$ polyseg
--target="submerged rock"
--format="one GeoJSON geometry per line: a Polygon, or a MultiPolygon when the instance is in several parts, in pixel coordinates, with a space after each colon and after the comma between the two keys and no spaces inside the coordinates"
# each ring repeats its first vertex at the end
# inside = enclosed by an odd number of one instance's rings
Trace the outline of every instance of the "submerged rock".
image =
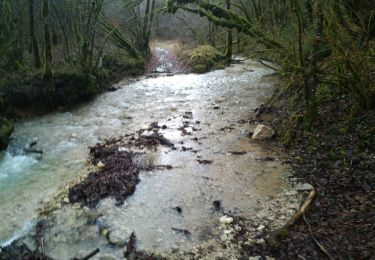
{"type": "Polygon", "coordinates": [[[253,134],[252,135],[252,139],[257,140],[264,140],[272,138],[274,136],[275,132],[273,129],[265,125],[258,125],[255,129],[253,134]]]}
{"type": "Polygon", "coordinates": [[[109,232],[108,239],[110,243],[121,247],[126,245],[128,243],[130,235],[133,233],[124,228],[120,228],[122,229],[117,229],[109,232]]]}

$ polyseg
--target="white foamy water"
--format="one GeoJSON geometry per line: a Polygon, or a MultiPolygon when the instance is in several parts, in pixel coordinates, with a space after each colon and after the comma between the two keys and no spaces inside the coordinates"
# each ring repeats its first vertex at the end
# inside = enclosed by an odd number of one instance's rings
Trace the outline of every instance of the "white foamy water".
{"type": "Polygon", "coordinates": [[[0,162],[0,178],[5,178],[20,177],[20,175],[27,174],[31,166],[39,162],[37,160],[31,156],[25,155],[13,155],[9,152],[5,152],[1,161],[0,162]]]}

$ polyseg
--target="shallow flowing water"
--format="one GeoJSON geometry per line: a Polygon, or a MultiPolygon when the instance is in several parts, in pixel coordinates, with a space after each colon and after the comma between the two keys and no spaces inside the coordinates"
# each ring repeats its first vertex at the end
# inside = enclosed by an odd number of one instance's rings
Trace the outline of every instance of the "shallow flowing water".
{"type": "MultiPolygon", "coordinates": [[[[282,188],[280,175],[286,170],[271,147],[252,141],[248,136],[249,126],[240,122],[269,95],[274,84],[270,76],[271,71],[253,62],[249,61],[243,64],[232,65],[224,70],[220,70],[201,75],[191,74],[152,78],[145,77],[131,83],[124,84],[119,90],[101,95],[89,102],[68,112],[58,112],[17,123],[11,144],[0,162],[0,241],[3,245],[10,239],[27,232],[35,223],[37,216],[36,210],[46,198],[50,198],[57,189],[81,173],[88,158],[88,147],[104,139],[134,132],[155,122],[168,127],[160,132],[175,144],[176,150],[163,147],[147,154],[147,160],[156,165],[171,165],[174,169],[140,173],[141,180],[134,194],[125,201],[124,205],[117,207],[112,199],[103,200],[94,211],[96,215],[101,215],[100,220],[114,234],[127,237],[134,231],[137,236],[139,249],[156,252],[179,248],[189,248],[215,235],[214,227],[222,214],[213,210],[213,201],[220,200],[225,212],[238,215],[249,216],[256,214],[258,205],[282,188]],[[43,155],[33,156],[22,155],[23,146],[38,138],[38,148],[43,150],[43,155]],[[186,229],[190,231],[191,237],[179,233],[171,228],[186,229]],[[187,135],[183,135],[179,128],[188,120],[187,135]],[[200,164],[197,160],[212,160],[213,164],[200,164]],[[183,211],[179,215],[173,208],[179,206],[183,211]],[[266,161],[261,158],[276,157],[275,161],[266,161]],[[186,112],[192,112],[192,118],[186,118],[186,112]],[[182,151],[183,146],[195,151],[182,151]]],[[[46,253],[58,259],[65,259],[86,253],[97,247],[108,253],[115,251],[99,233],[97,225],[87,225],[83,212],[68,205],[54,213],[54,224],[51,228],[49,238],[45,245],[46,253]]]]}

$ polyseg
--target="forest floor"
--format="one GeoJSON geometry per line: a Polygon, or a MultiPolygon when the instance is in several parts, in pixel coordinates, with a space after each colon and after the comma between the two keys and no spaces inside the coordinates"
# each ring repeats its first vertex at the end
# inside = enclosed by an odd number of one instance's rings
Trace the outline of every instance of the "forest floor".
{"type": "Polygon", "coordinates": [[[351,107],[346,100],[330,100],[320,107],[319,116],[311,131],[305,131],[294,122],[290,122],[291,115],[298,115],[297,110],[292,110],[286,106],[287,102],[277,108],[263,109],[257,121],[273,125],[279,134],[279,141],[287,142],[287,149],[290,159],[287,161],[293,169],[294,174],[293,178],[312,184],[317,192],[316,198],[307,212],[289,231],[287,238],[276,248],[268,245],[248,247],[248,253],[259,255],[271,255],[279,259],[373,259],[375,252],[375,157],[375,110],[365,113],[354,121],[348,119],[351,107]]]}

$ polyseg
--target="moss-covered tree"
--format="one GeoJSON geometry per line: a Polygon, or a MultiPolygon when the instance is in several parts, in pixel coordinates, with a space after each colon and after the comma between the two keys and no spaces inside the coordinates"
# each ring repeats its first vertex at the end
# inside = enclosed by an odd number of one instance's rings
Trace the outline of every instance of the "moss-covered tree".
{"type": "Polygon", "coordinates": [[[28,1],[29,13],[29,25],[30,35],[33,53],[34,59],[34,64],[35,68],[40,68],[41,64],[39,50],[38,42],[35,33],[34,20],[34,0],[30,0],[28,1]]]}

